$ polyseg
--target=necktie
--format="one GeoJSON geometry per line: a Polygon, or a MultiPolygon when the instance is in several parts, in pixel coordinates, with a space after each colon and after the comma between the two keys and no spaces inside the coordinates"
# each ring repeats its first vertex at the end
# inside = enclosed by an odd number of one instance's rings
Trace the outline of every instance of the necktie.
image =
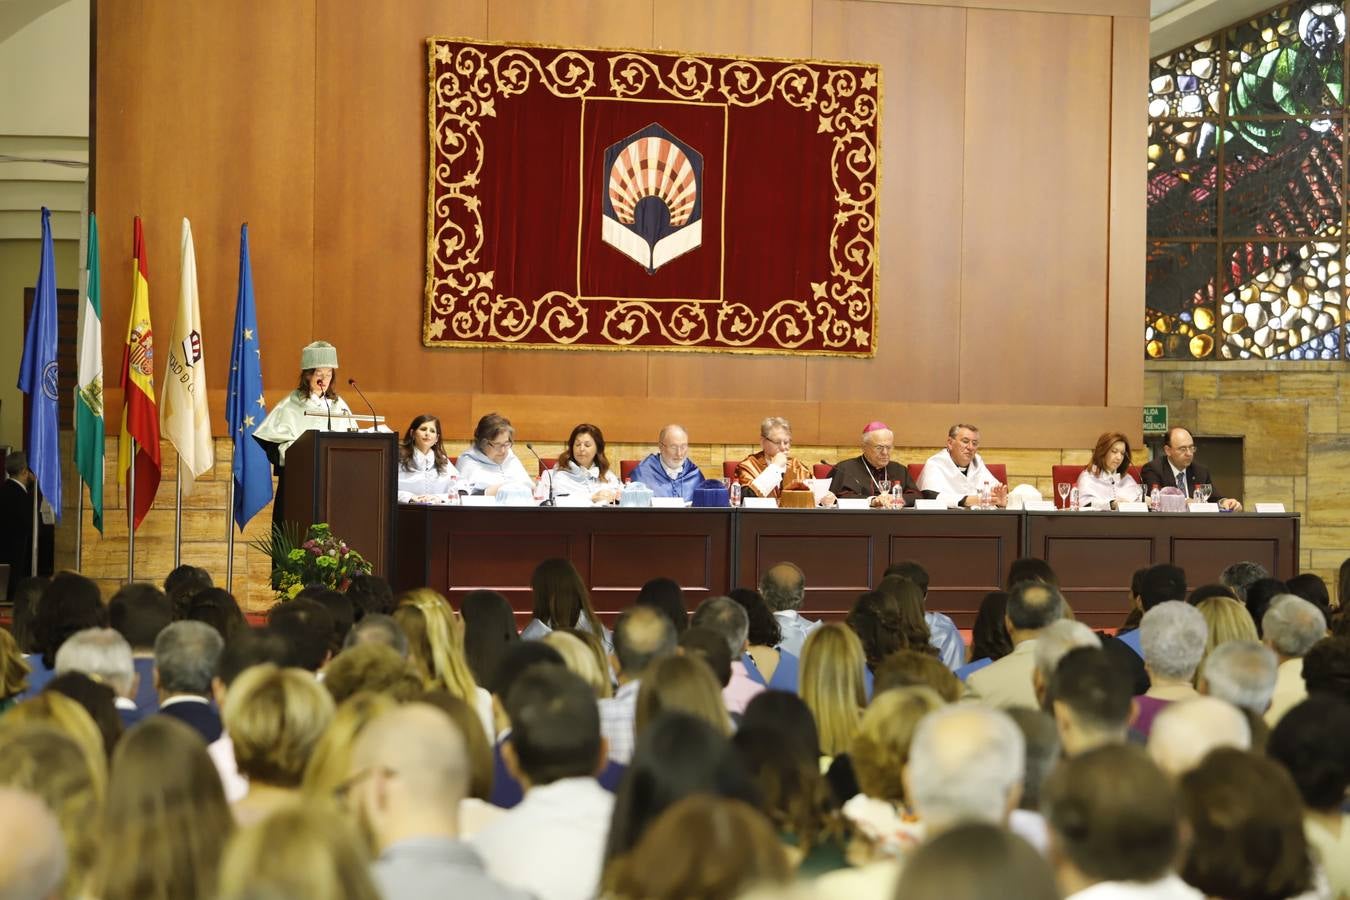
{"type": "Polygon", "coordinates": [[[1177,480],[1177,486],[1185,496],[1189,497],[1189,493],[1187,488],[1185,471],[1178,473],[1177,480]]]}

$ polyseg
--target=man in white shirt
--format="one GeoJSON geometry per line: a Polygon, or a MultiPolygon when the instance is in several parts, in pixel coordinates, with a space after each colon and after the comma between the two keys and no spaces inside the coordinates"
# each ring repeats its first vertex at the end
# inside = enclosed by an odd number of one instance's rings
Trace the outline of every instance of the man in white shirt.
{"type": "Polygon", "coordinates": [[[1201,900],[1203,895],[1182,881],[1172,869],[1181,847],[1179,802],[1172,784],[1140,747],[1121,744],[1100,747],[1062,761],[1044,785],[1041,807],[1050,827],[1050,858],[1064,896],[1070,900],[1201,900]]]}
{"type": "Polygon", "coordinates": [[[620,686],[613,697],[600,699],[598,704],[602,733],[607,743],[609,757],[626,766],[631,759],[635,744],[635,712],[642,674],[655,662],[676,652],[677,638],[674,625],[666,615],[653,607],[634,606],[619,616],[614,631],[614,651],[609,658],[620,686]]]}
{"type": "Polygon", "coordinates": [[[761,577],[759,585],[760,592],[780,627],[781,639],[778,649],[800,658],[806,637],[823,623],[804,618],[798,613],[804,600],[805,576],[800,568],[789,562],[781,562],[767,569],[761,577]]]}
{"type": "Polygon", "coordinates": [[[945,449],[938,452],[927,460],[918,482],[919,490],[936,492],[938,498],[949,508],[973,508],[979,505],[981,488],[988,487],[993,505],[1006,508],[1008,489],[987,468],[978,453],[980,440],[979,429],[974,425],[956,424],[950,428],[945,449]]]}
{"type": "Polygon", "coordinates": [[[558,667],[542,667],[525,672],[511,689],[505,702],[513,730],[502,751],[507,770],[526,788],[523,801],[470,839],[495,879],[533,893],[540,900],[588,900],[597,894],[602,868],[605,843],[613,811],[614,798],[594,777],[606,764],[607,750],[601,731],[593,690],[579,677],[558,667]]]}
{"type": "Polygon", "coordinates": [[[1273,728],[1287,711],[1308,696],[1303,677],[1303,658],[1315,643],[1326,635],[1326,621],[1321,611],[1313,604],[1292,594],[1282,594],[1274,597],[1262,619],[1262,633],[1265,645],[1276,653],[1279,661],[1275,686],[1269,708],[1265,715],[1267,723],[1273,728]]]}
{"type": "Polygon", "coordinates": [[[1037,639],[1043,630],[1063,617],[1064,600],[1056,588],[1043,582],[1024,581],[1014,585],[1009,593],[1004,623],[1014,646],[1012,653],[971,674],[967,680],[968,692],[992,706],[1003,708],[1021,706],[1035,709],[1039,708],[1033,680],[1037,639]]]}

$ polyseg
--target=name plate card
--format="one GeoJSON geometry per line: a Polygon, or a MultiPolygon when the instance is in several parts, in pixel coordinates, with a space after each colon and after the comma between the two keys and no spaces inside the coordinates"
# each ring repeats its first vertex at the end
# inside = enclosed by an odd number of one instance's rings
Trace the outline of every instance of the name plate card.
{"type": "Polygon", "coordinates": [[[852,510],[865,509],[869,508],[870,502],[870,498],[839,498],[837,501],[837,507],[842,510],[852,510]]]}
{"type": "Polygon", "coordinates": [[[680,497],[653,497],[651,503],[652,508],[685,508],[686,502],[680,497]]]}
{"type": "Polygon", "coordinates": [[[1145,513],[1149,512],[1147,503],[1143,501],[1117,501],[1117,511],[1121,512],[1140,513],[1145,513]]]}
{"type": "Polygon", "coordinates": [[[1199,502],[1191,501],[1188,505],[1188,512],[1197,513],[1218,513],[1220,510],[1217,502],[1199,502]]]}
{"type": "Polygon", "coordinates": [[[943,510],[947,509],[945,502],[936,498],[917,498],[915,502],[914,508],[918,510],[943,510]]]}
{"type": "Polygon", "coordinates": [[[477,495],[466,495],[461,498],[461,503],[463,506],[474,507],[496,506],[497,504],[495,496],[477,495]]]}
{"type": "Polygon", "coordinates": [[[1053,500],[1043,500],[1028,500],[1024,502],[1023,508],[1027,511],[1052,512],[1057,511],[1053,500]]]}
{"type": "Polygon", "coordinates": [[[1286,511],[1284,503],[1261,503],[1257,502],[1254,508],[1256,513],[1267,513],[1284,514],[1286,511]]]}
{"type": "Polygon", "coordinates": [[[778,502],[776,498],[752,497],[745,497],[743,500],[743,507],[747,509],[774,509],[778,507],[778,502]]]}

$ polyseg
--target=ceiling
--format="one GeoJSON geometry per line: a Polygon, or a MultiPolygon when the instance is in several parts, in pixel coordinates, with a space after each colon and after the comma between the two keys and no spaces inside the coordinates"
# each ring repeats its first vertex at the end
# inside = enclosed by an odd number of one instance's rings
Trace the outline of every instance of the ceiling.
{"type": "Polygon", "coordinates": [[[1278,0],[1150,0],[1150,57],[1157,56],[1184,45],[1236,22],[1264,11],[1277,4],[1278,0]]]}

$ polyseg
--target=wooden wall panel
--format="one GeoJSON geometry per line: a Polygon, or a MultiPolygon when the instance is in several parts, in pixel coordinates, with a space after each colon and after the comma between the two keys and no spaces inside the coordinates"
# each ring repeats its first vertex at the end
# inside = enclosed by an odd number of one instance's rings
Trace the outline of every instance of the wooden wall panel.
{"type": "MultiPolygon", "coordinates": [[[[155,324],[163,336],[173,325],[179,216],[191,216],[196,236],[213,411],[223,432],[223,392],[236,285],[238,224],[250,222],[267,395],[274,400],[294,384],[299,347],[318,337],[338,343],[345,375],[355,376],[396,429],[417,411],[438,411],[451,441],[467,436],[478,413],[498,408],[542,440],[584,417],[603,423],[612,441],[648,442],[661,423],[684,420],[698,441],[746,443],[764,414],[788,415],[800,444],[852,444],[859,422],[879,414],[901,420],[906,442],[931,446],[957,409],[1007,427],[995,444],[1031,447],[1080,446],[1103,425],[1137,417],[1140,374],[1136,306],[1142,274],[1142,167],[1133,161],[1131,125],[1143,112],[1135,87],[1146,64],[1143,0],[958,0],[906,3],[818,0],[698,1],[677,10],[624,0],[411,0],[392,11],[349,0],[219,6],[98,0],[94,205],[101,218],[107,361],[113,381],[126,325],[131,214],[146,216],[155,324]],[[432,33],[499,40],[867,60],[883,64],[880,354],[873,360],[628,352],[431,350],[420,345],[425,232],[425,38],[432,33]],[[1075,301],[1048,326],[1042,312],[1059,295],[1075,301]],[[992,11],[986,8],[1074,11],[1080,15],[992,11]]],[[[121,396],[113,387],[107,397],[113,431],[121,396]]]]}
{"type": "Polygon", "coordinates": [[[1113,20],[1112,39],[1111,137],[1110,146],[1110,193],[1107,370],[1107,403],[1140,406],[1143,402],[1143,355],[1140,346],[1141,324],[1144,318],[1145,260],[1138,250],[1146,241],[1146,206],[1138,200],[1147,193],[1147,161],[1138,153],[1139,136],[1147,117],[1147,94],[1131,87],[1147,79],[1149,32],[1147,20],[1121,17],[1113,20]]]}
{"type": "Polygon", "coordinates": [[[1108,188],[1107,169],[1110,111],[1111,19],[1100,17],[983,11],[969,11],[967,31],[961,342],[961,402],[1084,405],[1102,404],[1105,395],[1108,188]]]}
{"type": "MultiPolygon", "coordinates": [[[[470,393],[482,390],[482,352],[474,349],[429,351],[420,345],[426,264],[427,128],[427,55],[424,42],[429,35],[487,37],[488,1],[447,3],[431,0],[409,0],[397,4],[365,4],[357,28],[338,2],[324,2],[317,23],[315,146],[315,225],[313,256],[316,304],[312,333],[339,346],[344,376],[357,378],[368,393],[370,389],[430,390],[435,386],[470,393]]],[[[360,406],[359,397],[350,397],[354,410],[360,406]]],[[[339,388],[353,394],[340,377],[339,388]]]]}
{"type": "Polygon", "coordinates": [[[897,400],[949,403],[958,401],[960,343],[962,203],[965,18],[965,10],[883,4],[853,0],[817,0],[815,11],[812,55],[828,59],[859,59],[882,64],[881,198],[879,205],[879,340],[877,356],[872,360],[809,359],[806,390],[810,399],[897,400]]]}
{"type": "MultiPolygon", "coordinates": [[[[176,313],[181,217],[191,218],[196,249],[208,385],[225,386],[237,285],[240,223],[248,221],[266,384],[293,387],[300,347],[312,339],[314,184],[315,6],[313,0],[279,4],[257,1],[232,3],[226,16],[213,7],[187,3],[126,4],[104,0],[98,6],[97,71],[93,85],[98,109],[93,153],[97,171],[94,204],[99,220],[103,300],[105,366],[108,383],[109,434],[117,432],[122,392],[115,389],[129,313],[133,215],[142,215],[147,243],[152,321],[157,337],[156,384],[161,382],[176,313]]],[[[218,433],[225,431],[223,402],[213,408],[218,433]]]]}

